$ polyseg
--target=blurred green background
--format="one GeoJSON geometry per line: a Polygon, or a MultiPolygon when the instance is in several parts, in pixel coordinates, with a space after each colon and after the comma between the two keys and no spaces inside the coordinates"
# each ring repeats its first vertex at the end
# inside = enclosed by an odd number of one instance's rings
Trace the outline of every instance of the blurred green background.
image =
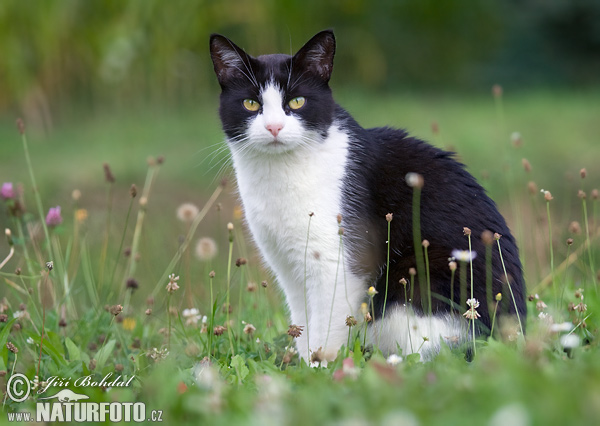
{"type": "Polygon", "coordinates": [[[578,87],[597,83],[600,72],[600,2],[593,0],[528,0],[524,1],[454,0],[392,0],[376,1],[356,0],[325,2],[319,0],[263,1],[242,0],[204,1],[174,0],[170,1],[72,0],[25,2],[17,0],[3,0],[0,9],[0,109],[46,107],[54,116],[59,109],[74,105],[96,107],[144,102],[179,105],[207,99],[206,92],[215,90],[206,40],[211,32],[224,33],[254,54],[296,51],[314,32],[331,27],[337,32],[339,46],[336,62],[335,84],[341,86],[351,84],[375,90],[406,89],[485,90],[494,83],[503,82],[507,88],[555,85],[578,87]]]}
{"type": "MultiPolygon", "coordinates": [[[[600,119],[600,3],[596,0],[447,0],[345,1],[325,2],[321,0],[260,1],[240,0],[200,1],[178,0],[59,0],[38,1],[4,0],[0,3],[0,182],[20,182],[30,191],[21,143],[14,123],[17,116],[25,119],[34,164],[45,205],[70,205],[72,189],[83,190],[82,202],[94,222],[94,207],[103,206],[106,200],[102,164],[109,163],[117,180],[115,208],[126,204],[130,184],[143,185],[147,156],[166,156],[149,208],[158,212],[156,227],[168,234],[170,227],[161,225],[166,219],[176,225],[174,210],[185,200],[200,204],[222,177],[231,175],[217,114],[218,89],[208,51],[208,36],[215,31],[226,35],[253,55],[296,51],[318,30],[334,28],[338,43],[332,85],[336,99],[364,126],[401,126],[441,147],[455,149],[473,175],[480,178],[513,227],[521,212],[514,202],[528,206],[527,182],[532,180],[564,201],[557,209],[562,221],[581,220],[576,210],[579,168],[588,167],[592,188],[598,181],[600,119]],[[499,111],[490,92],[495,83],[504,87],[503,107],[499,111]],[[523,144],[517,148],[511,145],[511,133],[520,132],[523,144]],[[534,169],[527,175],[521,168],[521,158],[529,159],[534,169]],[[431,131],[434,121],[440,128],[438,136],[431,131]]],[[[221,200],[230,207],[236,202],[234,194],[221,200]]],[[[1,211],[0,224],[9,223],[5,211],[1,211]]],[[[101,225],[103,217],[99,210],[95,220],[101,225]]],[[[176,237],[168,236],[177,248],[176,237]]]]}

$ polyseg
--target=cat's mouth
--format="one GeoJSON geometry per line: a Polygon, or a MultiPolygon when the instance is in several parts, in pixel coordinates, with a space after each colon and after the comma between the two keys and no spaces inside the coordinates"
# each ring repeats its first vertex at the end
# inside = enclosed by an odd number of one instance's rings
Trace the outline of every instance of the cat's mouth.
{"type": "Polygon", "coordinates": [[[279,139],[275,138],[274,139],[266,145],[271,146],[277,147],[285,145],[279,139]]]}

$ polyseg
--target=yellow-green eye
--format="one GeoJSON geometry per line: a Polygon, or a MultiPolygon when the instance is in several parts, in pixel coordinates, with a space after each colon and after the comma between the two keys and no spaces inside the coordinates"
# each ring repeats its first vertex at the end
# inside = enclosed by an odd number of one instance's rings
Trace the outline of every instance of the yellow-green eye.
{"type": "Polygon", "coordinates": [[[306,101],[306,99],[305,98],[300,96],[300,97],[293,98],[289,103],[290,108],[295,110],[299,109],[303,107],[306,101]]]}
{"type": "Polygon", "coordinates": [[[260,103],[254,100],[250,99],[245,99],[243,102],[244,107],[249,111],[254,112],[258,111],[260,108],[260,103]]]}

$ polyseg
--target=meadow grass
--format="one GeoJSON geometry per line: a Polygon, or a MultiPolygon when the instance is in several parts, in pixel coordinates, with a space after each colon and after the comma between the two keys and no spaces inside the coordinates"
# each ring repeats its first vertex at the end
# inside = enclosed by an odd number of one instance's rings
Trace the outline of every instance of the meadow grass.
{"type": "MultiPolygon", "coordinates": [[[[0,127],[3,181],[14,182],[13,196],[3,199],[2,227],[12,230],[0,247],[1,280],[0,367],[2,385],[14,371],[43,382],[52,376],[77,378],[91,374],[97,381],[109,373],[134,379],[130,388],[85,388],[91,401],[144,401],[149,410],[161,410],[167,424],[463,424],[466,420],[486,424],[594,424],[600,415],[600,362],[597,339],[599,299],[597,295],[595,269],[599,244],[598,201],[591,192],[600,185],[596,151],[581,155],[597,138],[588,104],[591,95],[554,97],[546,93],[534,93],[530,97],[502,102],[504,126],[519,123],[523,139],[523,146],[512,146],[509,134],[499,135],[492,97],[467,101],[458,99],[452,111],[448,100],[410,99],[411,108],[399,106],[386,113],[403,116],[425,138],[436,120],[440,130],[434,141],[442,146],[453,145],[475,175],[479,164],[489,178],[482,180],[512,224],[520,220],[528,289],[527,337],[517,327],[495,322],[494,338],[472,340],[477,355],[467,362],[464,349],[446,348],[430,363],[404,353],[401,358],[386,358],[376,348],[364,345],[363,317],[357,323],[341,318],[349,327],[348,344],[327,367],[313,368],[298,360],[293,340],[299,330],[291,327],[278,290],[244,235],[242,215],[230,186],[217,173],[226,155],[210,164],[211,146],[220,139],[215,115],[188,111],[162,117],[161,124],[144,128],[126,121],[150,123],[157,111],[139,111],[126,118],[104,117],[100,126],[95,120],[75,122],[45,139],[33,130],[25,147],[16,128],[0,127]],[[541,117],[555,116],[564,107],[569,126],[550,119],[543,130],[536,126],[541,117]],[[47,221],[48,206],[61,205],[62,223],[47,221]],[[528,193],[529,181],[553,192],[552,204],[539,191],[528,193]],[[174,214],[182,203],[196,204],[187,214],[174,214]],[[521,170],[522,155],[533,164],[533,171],[521,170]],[[587,205],[577,198],[578,189],[588,190],[587,205]],[[116,180],[101,171],[106,160],[116,180]],[[164,160],[146,155],[157,151],[168,154],[164,160]],[[519,203],[523,217],[513,216],[514,203],[519,203]],[[504,179],[506,167],[512,169],[511,182],[504,179]],[[543,149],[529,141],[545,141],[543,149]],[[576,172],[587,166],[585,178],[576,172]],[[564,162],[550,163],[559,154],[564,162]],[[199,132],[207,139],[198,143],[199,132]],[[552,221],[543,219],[550,210],[552,221]]],[[[351,100],[349,107],[355,115],[364,103],[365,125],[381,124],[382,106],[402,104],[392,97],[376,102],[365,95],[351,100]]],[[[4,412],[32,409],[36,396],[21,404],[3,399],[4,412]]],[[[424,336],[411,336],[416,350],[424,336]]],[[[462,314],[468,306],[452,306],[462,314]]],[[[487,277],[473,277],[484,285],[487,277]]]]}

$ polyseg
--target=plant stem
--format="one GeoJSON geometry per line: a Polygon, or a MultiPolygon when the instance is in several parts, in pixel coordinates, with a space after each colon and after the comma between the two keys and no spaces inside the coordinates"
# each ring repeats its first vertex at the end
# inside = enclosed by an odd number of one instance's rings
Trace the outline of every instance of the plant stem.
{"type": "Polygon", "coordinates": [[[592,282],[594,286],[596,293],[598,292],[597,286],[597,282],[596,271],[592,251],[592,247],[590,241],[590,231],[588,218],[587,211],[587,206],[586,199],[582,198],[583,209],[584,219],[585,226],[586,240],[588,247],[588,258],[589,266],[591,270],[592,282]]]}
{"type": "Polygon", "coordinates": [[[517,305],[514,295],[506,269],[502,254],[501,246],[498,238],[497,241],[501,262],[505,276],[506,282],[508,286],[512,299],[514,306],[522,337],[524,338],[524,332],[522,324],[517,305]]]}
{"type": "Polygon", "coordinates": [[[426,269],[427,290],[428,308],[428,315],[432,316],[432,301],[431,290],[430,271],[429,266],[428,251],[428,247],[424,245],[425,270],[426,269]]]}
{"type": "Polygon", "coordinates": [[[332,302],[330,311],[329,320],[326,339],[325,342],[325,348],[327,347],[328,339],[330,334],[330,330],[332,319],[334,307],[336,293],[338,280],[340,261],[341,261],[342,243],[342,237],[340,234],[340,240],[338,252],[338,259],[337,263],[335,279],[334,284],[334,289],[332,298],[332,302]]]}
{"type": "MultiPolygon", "coordinates": [[[[557,299],[558,295],[556,288],[555,282],[554,259],[553,247],[552,230],[551,222],[550,207],[550,202],[546,201],[548,225],[549,237],[550,255],[551,273],[551,277],[554,294],[557,299]]],[[[558,308],[558,302],[557,305],[558,308]]]]}
{"type": "MultiPolygon", "coordinates": [[[[474,282],[473,263],[472,252],[471,235],[469,232],[468,236],[467,234],[469,247],[470,281],[470,298],[474,300],[474,282]]],[[[476,356],[476,351],[475,328],[475,319],[474,315],[471,319],[472,325],[472,332],[473,346],[474,356],[476,356]]],[[[474,308],[472,307],[472,308],[474,312],[474,308]]]]}
{"type": "Polygon", "coordinates": [[[21,134],[25,156],[30,177],[32,184],[32,188],[34,195],[38,212],[44,233],[47,242],[48,258],[53,260],[52,247],[51,249],[48,227],[46,223],[44,215],[44,211],[38,186],[36,182],[32,164],[28,148],[28,144],[25,132],[21,134]]]}
{"type": "Polygon", "coordinates": [[[312,219],[314,213],[309,213],[309,218],[307,230],[307,234],[305,250],[304,261],[304,299],[306,323],[307,348],[307,355],[310,356],[310,346],[309,329],[310,331],[309,322],[308,312],[307,289],[307,267],[308,247],[310,235],[310,227],[312,219]]]}
{"type": "Polygon", "coordinates": [[[425,269],[423,255],[421,248],[422,242],[420,224],[420,200],[421,188],[415,186],[413,189],[412,212],[413,236],[413,244],[417,266],[417,273],[420,291],[422,308],[426,312],[430,312],[430,306],[423,306],[426,282],[424,281],[425,275],[425,269]]]}
{"type": "Polygon", "coordinates": [[[231,332],[230,315],[230,301],[231,279],[231,269],[233,249],[233,232],[230,232],[229,252],[228,256],[227,275],[227,282],[226,305],[226,324],[230,346],[231,354],[232,358],[235,353],[233,345],[233,340],[231,332]]]}

